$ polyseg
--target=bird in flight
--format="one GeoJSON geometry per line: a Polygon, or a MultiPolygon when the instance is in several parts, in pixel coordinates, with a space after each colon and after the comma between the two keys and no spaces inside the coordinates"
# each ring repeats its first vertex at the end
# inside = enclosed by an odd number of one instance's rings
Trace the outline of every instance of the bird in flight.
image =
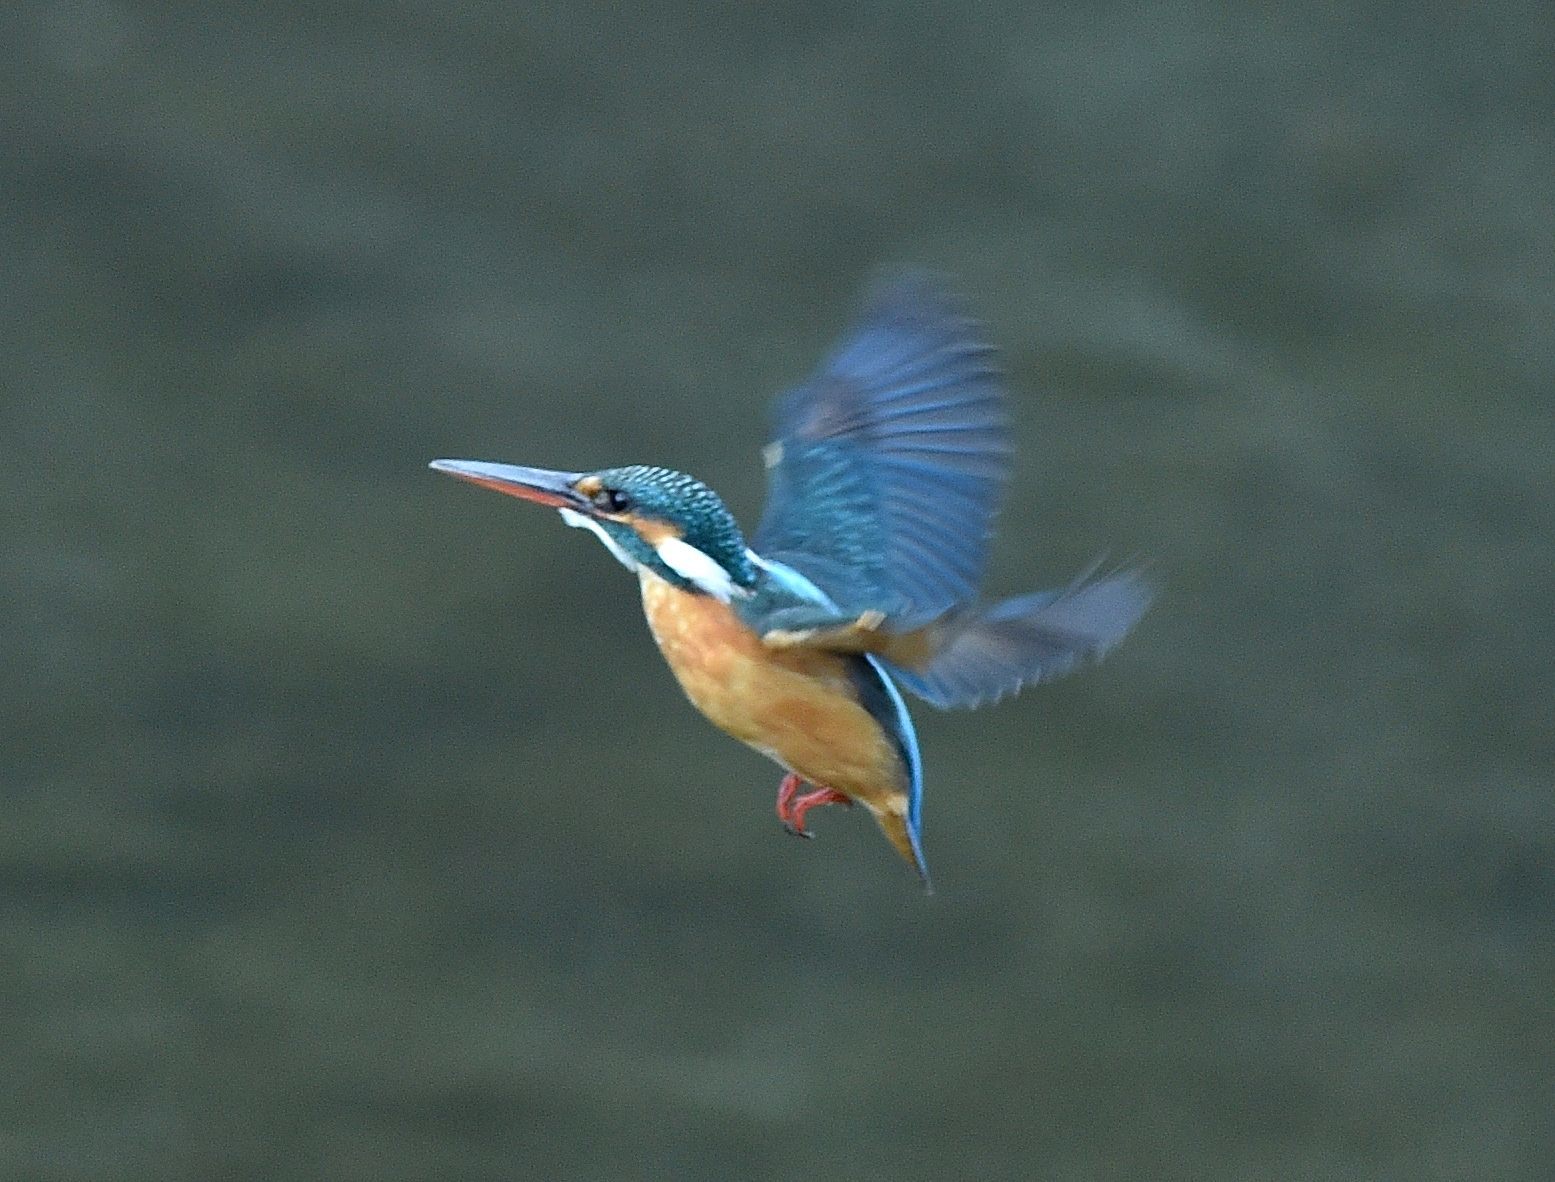
{"type": "Polygon", "coordinates": [[[568,472],[466,460],[435,460],[432,469],[557,510],[566,524],[590,530],[638,580],[649,629],[688,699],[715,725],[783,767],[775,809],[787,831],[807,838],[806,815],[818,805],[861,803],[928,886],[922,839],[923,770],[915,732],[900,689],[940,708],[981,706],[1063,673],[1113,647],[1145,612],[1151,592],[1136,570],[1083,574],[1062,588],[988,602],[978,596],[989,542],[1013,453],[1001,375],[978,327],[932,277],[909,273],[876,286],[859,318],[811,378],[776,399],[770,439],[763,450],[769,488],[764,515],[749,542],[717,494],[689,474],[647,464],[568,472]]]}

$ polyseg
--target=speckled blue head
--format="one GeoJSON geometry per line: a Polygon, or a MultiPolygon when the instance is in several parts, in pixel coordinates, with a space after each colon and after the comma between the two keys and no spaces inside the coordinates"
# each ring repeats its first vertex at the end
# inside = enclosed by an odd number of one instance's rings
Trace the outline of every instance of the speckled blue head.
{"type": "Polygon", "coordinates": [[[472,461],[437,460],[430,467],[476,484],[558,509],[568,524],[592,530],[628,569],[645,568],[679,588],[728,600],[748,594],[758,577],[739,527],[716,493],[690,475],[661,467],[634,465],[582,474],[472,461]]]}

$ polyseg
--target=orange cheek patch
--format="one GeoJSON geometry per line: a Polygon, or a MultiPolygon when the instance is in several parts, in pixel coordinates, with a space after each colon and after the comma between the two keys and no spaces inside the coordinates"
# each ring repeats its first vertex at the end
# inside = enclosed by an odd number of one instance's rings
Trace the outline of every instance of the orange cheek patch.
{"type": "Polygon", "coordinates": [[[663,541],[682,538],[684,531],[671,523],[645,518],[633,518],[629,522],[642,538],[652,546],[656,546],[663,541]]]}

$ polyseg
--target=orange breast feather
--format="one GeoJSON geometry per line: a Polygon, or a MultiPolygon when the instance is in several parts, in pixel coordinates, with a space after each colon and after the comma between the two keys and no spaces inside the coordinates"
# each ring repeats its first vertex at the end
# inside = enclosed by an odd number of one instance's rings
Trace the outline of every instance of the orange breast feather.
{"type": "Polygon", "coordinates": [[[709,596],[684,592],[645,570],[640,575],[645,612],[655,640],[691,702],[717,726],[815,784],[839,790],[880,812],[899,813],[906,804],[906,771],[893,743],[876,721],[856,701],[842,656],[805,649],[770,650],[738,619],[731,607],[709,596]]]}

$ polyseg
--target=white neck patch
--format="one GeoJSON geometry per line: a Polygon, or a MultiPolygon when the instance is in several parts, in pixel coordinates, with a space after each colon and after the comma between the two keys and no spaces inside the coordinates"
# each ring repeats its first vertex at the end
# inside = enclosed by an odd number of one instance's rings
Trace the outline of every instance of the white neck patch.
{"type": "Polygon", "coordinates": [[[633,557],[620,547],[613,537],[595,520],[568,508],[560,508],[558,511],[562,519],[568,526],[588,529],[596,535],[624,567],[635,572],[639,565],[633,557]]]}
{"type": "Polygon", "coordinates": [[[736,588],[730,576],[714,559],[681,539],[670,537],[657,542],[655,548],[659,557],[667,566],[700,590],[727,604],[737,594],[747,594],[742,589],[736,588]]]}

